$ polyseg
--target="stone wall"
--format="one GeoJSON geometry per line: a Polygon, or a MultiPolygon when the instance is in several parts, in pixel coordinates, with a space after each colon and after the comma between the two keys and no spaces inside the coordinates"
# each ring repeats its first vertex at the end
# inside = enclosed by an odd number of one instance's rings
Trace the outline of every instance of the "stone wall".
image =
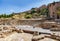
{"type": "Polygon", "coordinates": [[[55,19],[60,19],[60,14],[59,16],[57,13],[57,8],[60,7],[60,2],[55,2],[50,4],[49,3],[48,7],[50,15],[50,17],[55,19]],[[58,18],[58,17],[59,17],[59,18],[58,18]]]}
{"type": "Polygon", "coordinates": [[[33,25],[33,26],[41,23],[41,20],[24,20],[12,19],[0,19],[0,25],[3,25],[1,24],[6,25],[4,24],[11,25],[33,25]]]}

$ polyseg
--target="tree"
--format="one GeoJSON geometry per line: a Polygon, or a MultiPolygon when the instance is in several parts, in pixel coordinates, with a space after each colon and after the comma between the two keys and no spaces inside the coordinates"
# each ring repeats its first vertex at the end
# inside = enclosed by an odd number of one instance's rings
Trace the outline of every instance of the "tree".
{"type": "Polygon", "coordinates": [[[55,5],[56,2],[55,1],[51,4],[55,5]]]}
{"type": "Polygon", "coordinates": [[[36,13],[35,8],[32,8],[31,10],[31,14],[36,13]]]}
{"type": "Polygon", "coordinates": [[[57,7],[57,11],[56,11],[59,16],[60,14],[60,7],[57,7]]]}
{"type": "Polygon", "coordinates": [[[49,10],[46,8],[42,8],[40,11],[41,16],[42,15],[44,15],[48,16],[49,10]]]}
{"type": "Polygon", "coordinates": [[[1,14],[0,17],[1,18],[9,18],[13,16],[13,14],[8,14],[10,15],[5,14],[1,14]]]}

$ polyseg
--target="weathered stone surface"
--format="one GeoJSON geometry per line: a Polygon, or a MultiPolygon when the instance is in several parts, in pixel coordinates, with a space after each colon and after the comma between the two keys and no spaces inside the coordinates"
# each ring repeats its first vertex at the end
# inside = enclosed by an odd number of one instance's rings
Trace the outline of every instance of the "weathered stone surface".
{"type": "Polygon", "coordinates": [[[7,36],[4,38],[0,38],[0,41],[31,41],[33,36],[33,35],[25,33],[17,33],[15,32],[11,34],[12,35],[7,36]]]}
{"type": "Polygon", "coordinates": [[[15,33],[5,38],[6,41],[26,41],[17,33],[15,33]]]}
{"type": "Polygon", "coordinates": [[[58,41],[50,38],[49,38],[45,38],[41,40],[38,41],[58,41]]]}

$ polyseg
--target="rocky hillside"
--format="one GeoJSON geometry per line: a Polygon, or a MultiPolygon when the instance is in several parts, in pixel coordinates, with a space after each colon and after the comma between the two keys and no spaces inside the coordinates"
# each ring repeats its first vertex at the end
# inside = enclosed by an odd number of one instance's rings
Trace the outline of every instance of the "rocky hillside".
{"type": "Polygon", "coordinates": [[[48,9],[46,5],[42,5],[41,7],[37,8],[33,8],[30,10],[20,13],[15,13],[13,17],[14,18],[21,19],[19,18],[23,19],[27,19],[38,18],[44,18],[48,17],[48,9]]]}

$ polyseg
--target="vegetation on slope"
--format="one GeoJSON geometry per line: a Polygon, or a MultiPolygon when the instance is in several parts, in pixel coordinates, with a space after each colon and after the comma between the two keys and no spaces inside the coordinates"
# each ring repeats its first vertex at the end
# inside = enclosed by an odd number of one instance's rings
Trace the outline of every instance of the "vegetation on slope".
{"type": "Polygon", "coordinates": [[[36,10],[35,12],[35,8],[32,8],[29,14],[29,12],[26,12],[19,14],[14,15],[13,13],[8,15],[6,14],[4,14],[0,15],[0,18],[19,18],[17,19],[22,18],[27,18],[25,19],[33,18],[37,18],[41,16],[41,15],[45,15],[48,16],[48,9],[47,8],[43,8],[40,10],[36,10]]]}
{"type": "Polygon", "coordinates": [[[13,16],[13,14],[8,14],[10,15],[5,14],[1,14],[0,17],[1,18],[9,18],[13,16]]]}

